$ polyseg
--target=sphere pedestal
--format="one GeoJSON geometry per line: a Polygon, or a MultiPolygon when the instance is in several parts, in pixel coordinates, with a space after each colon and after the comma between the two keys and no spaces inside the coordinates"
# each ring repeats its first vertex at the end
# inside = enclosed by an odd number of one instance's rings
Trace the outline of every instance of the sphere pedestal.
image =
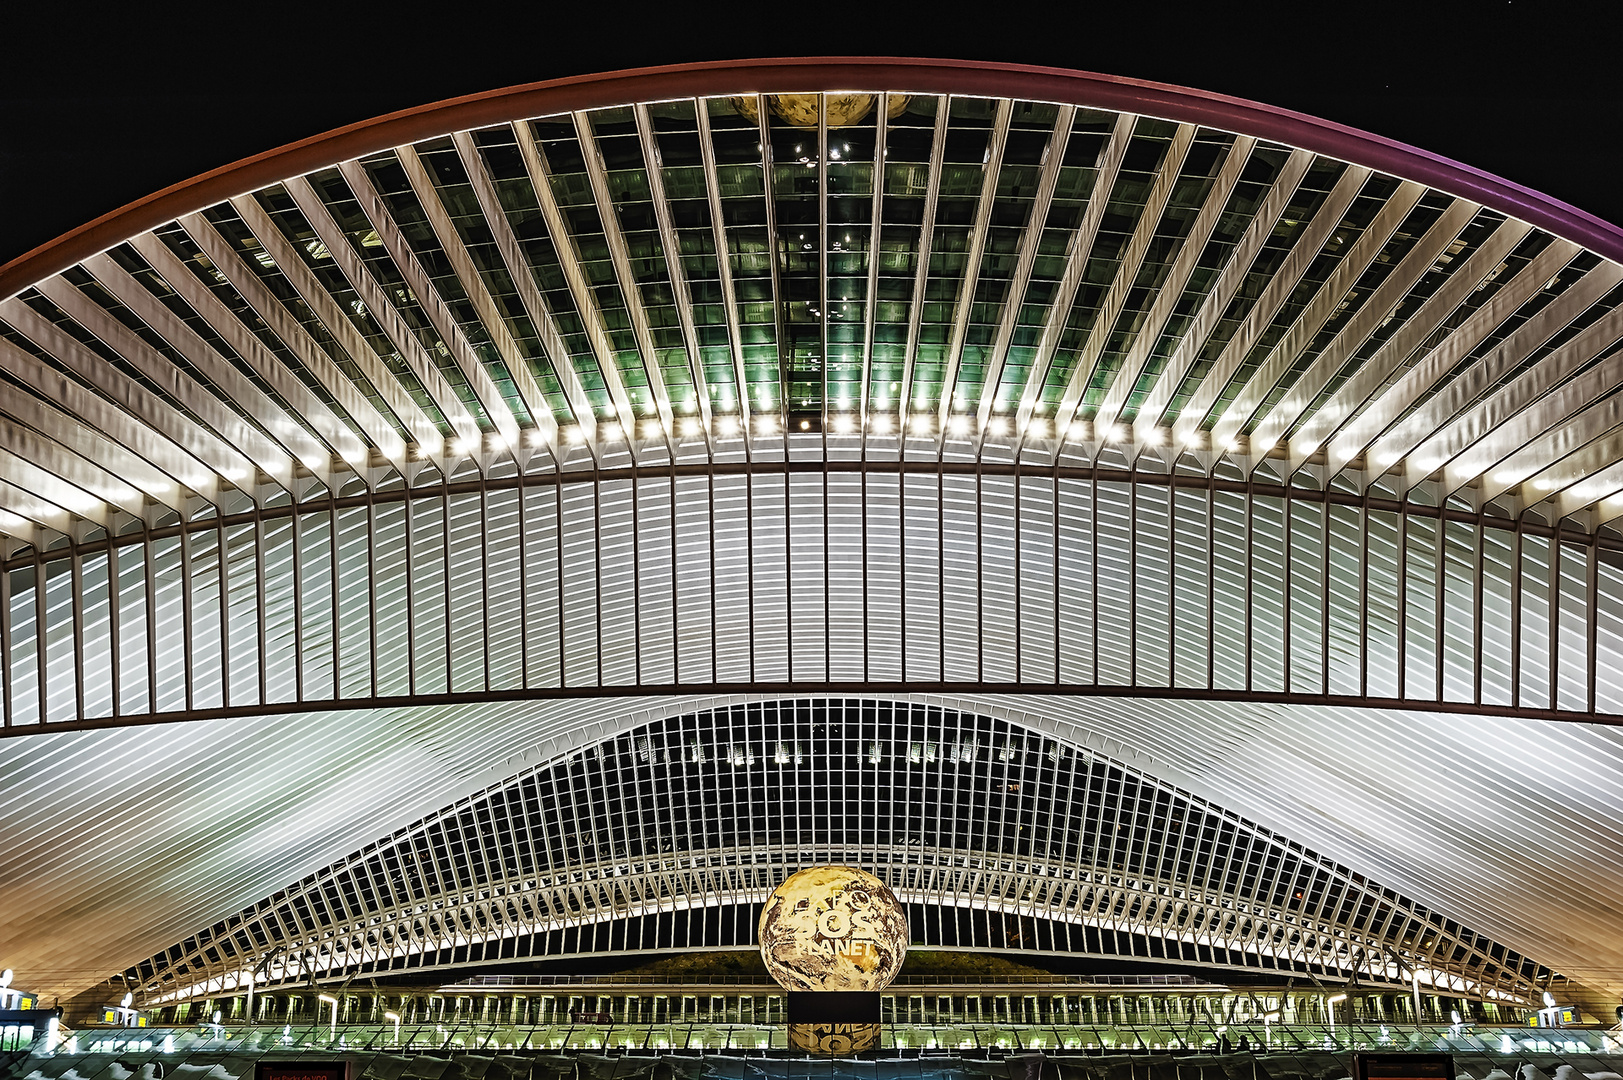
{"type": "Polygon", "coordinates": [[[879,992],[842,992],[790,991],[787,995],[788,1042],[791,1048],[814,1054],[840,1056],[877,1048],[880,1040],[881,1001],[879,992]]]}

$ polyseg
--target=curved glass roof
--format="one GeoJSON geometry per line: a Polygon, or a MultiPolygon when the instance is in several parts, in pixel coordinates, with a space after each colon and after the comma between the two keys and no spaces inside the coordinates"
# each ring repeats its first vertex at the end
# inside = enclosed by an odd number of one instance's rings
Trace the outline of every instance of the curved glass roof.
{"type": "Polygon", "coordinates": [[[1287,837],[1536,962],[1599,986],[1623,985],[1623,953],[1592,941],[1596,927],[1622,929],[1623,802],[1614,779],[1623,701],[1623,464],[1614,396],[1623,362],[1623,231],[1534,193],[1411,148],[1249,102],[1083,73],[925,61],[780,61],[662,69],[515,88],[358,124],[164,191],[0,269],[0,772],[8,779],[0,873],[0,954],[67,989],[89,985],[472,793],[645,722],[735,703],[835,695],[936,704],[1054,734],[1287,837]]]}

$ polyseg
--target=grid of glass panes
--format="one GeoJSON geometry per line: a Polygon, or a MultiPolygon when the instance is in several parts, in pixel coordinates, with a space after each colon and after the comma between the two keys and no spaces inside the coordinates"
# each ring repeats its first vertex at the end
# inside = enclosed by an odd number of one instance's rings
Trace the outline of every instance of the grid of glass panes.
{"type": "Polygon", "coordinates": [[[131,977],[176,988],[280,946],[287,954],[269,973],[272,983],[320,970],[361,974],[474,961],[491,940],[500,956],[748,944],[764,891],[801,867],[833,863],[859,866],[887,880],[911,906],[912,934],[918,944],[1142,955],[1143,942],[1158,941],[1148,955],[1221,965],[1369,975],[1396,983],[1386,950],[1486,986],[1523,989],[1541,970],[1470,931],[1281,838],[1112,760],[993,718],[923,706],[845,699],[808,699],[707,710],[645,725],[532,770],[402,831],[143,964],[131,977]]]}

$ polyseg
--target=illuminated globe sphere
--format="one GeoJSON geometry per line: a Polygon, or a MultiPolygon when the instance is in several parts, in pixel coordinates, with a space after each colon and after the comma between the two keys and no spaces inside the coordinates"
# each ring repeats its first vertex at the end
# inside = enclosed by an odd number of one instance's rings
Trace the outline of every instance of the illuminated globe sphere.
{"type": "Polygon", "coordinates": [[[910,932],[904,909],[888,886],[869,873],[847,866],[821,866],[799,871],[780,884],[766,899],[759,925],[760,950],[769,972],[783,988],[798,991],[876,992],[888,985],[902,967],[910,932]]]}

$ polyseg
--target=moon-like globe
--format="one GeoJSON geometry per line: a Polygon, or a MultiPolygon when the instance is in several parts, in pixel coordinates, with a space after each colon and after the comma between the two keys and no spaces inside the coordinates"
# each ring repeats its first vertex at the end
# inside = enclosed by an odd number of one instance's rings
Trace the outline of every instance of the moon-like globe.
{"type": "Polygon", "coordinates": [[[764,906],[759,925],[760,948],[769,973],[785,989],[801,991],[876,992],[888,985],[900,970],[906,953],[910,929],[904,909],[888,886],[873,875],[847,865],[807,868],[789,877],[770,894],[764,906]]]}

